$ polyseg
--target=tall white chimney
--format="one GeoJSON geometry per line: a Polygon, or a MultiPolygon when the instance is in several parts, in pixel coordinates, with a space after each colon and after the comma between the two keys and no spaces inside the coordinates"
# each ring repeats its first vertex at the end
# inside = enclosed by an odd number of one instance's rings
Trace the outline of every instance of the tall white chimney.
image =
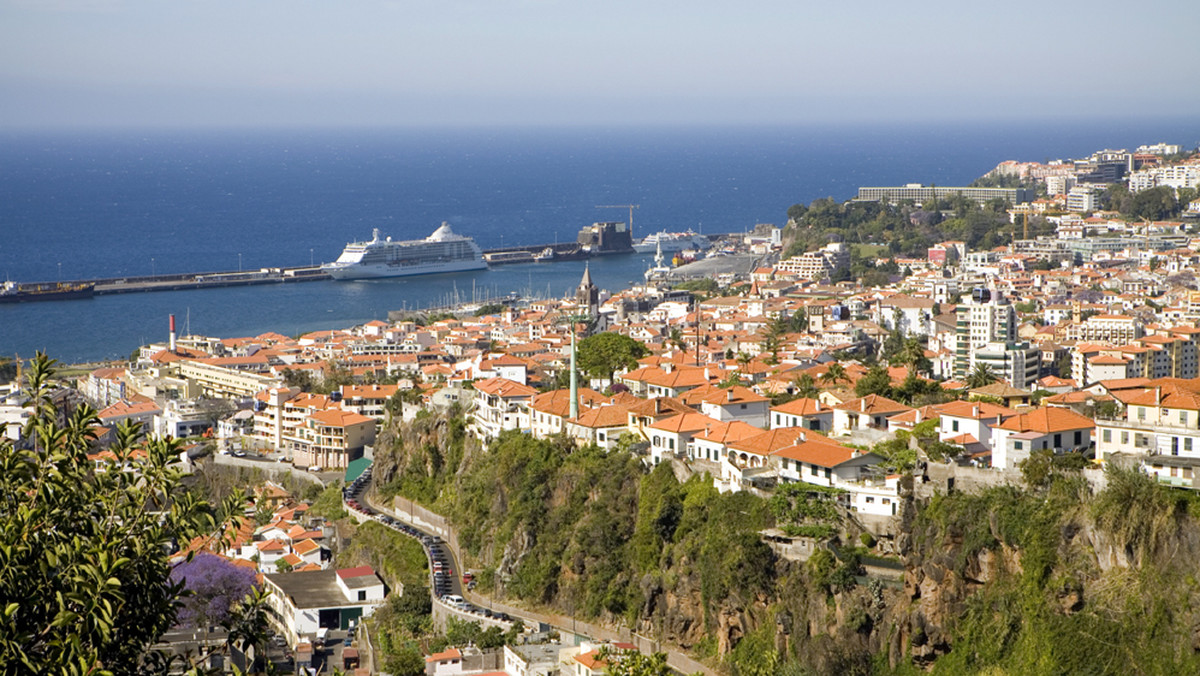
{"type": "Polygon", "coordinates": [[[174,314],[169,314],[169,348],[173,353],[176,349],[176,320],[174,314]]]}

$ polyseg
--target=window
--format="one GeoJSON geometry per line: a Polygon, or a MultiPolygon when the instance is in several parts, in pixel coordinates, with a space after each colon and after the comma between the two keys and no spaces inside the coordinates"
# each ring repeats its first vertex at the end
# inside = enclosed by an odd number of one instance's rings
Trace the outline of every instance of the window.
{"type": "Polygon", "coordinates": [[[1078,446],[1082,444],[1082,431],[1075,431],[1074,436],[1074,445],[1078,446]]]}
{"type": "Polygon", "coordinates": [[[814,465],[815,466],[811,466],[811,472],[810,472],[812,476],[818,476],[818,468],[814,465]]]}
{"type": "Polygon", "coordinates": [[[1062,434],[1055,434],[1053,440],[1055,448],[1060,448],[1062,445],[1062,434]]]}
{"type": "Polygon", "coordinates": [[[741,404],[740,407],[741,410],[744,410],[748,408],[748,405],[746,404],[741,404]]]}
{"type": "Polygon", "coordinates": [[[958,432],[959,430],[959,421],[955,420],[951,422],[951,428],[953,432],[958,432]]]}
{"type": "Polygon", "coordinates": [[[1112,439],[1112,430],[1108,429],[1104,429],[1102,432],[1102,438],[1105,443],[1111,443],[1112,439]]]}
{"type": "Polygon", "coordinates": [[[1129,440],[1129,433],[1126,431],[1121,431],[1121,444],[1128,444],[1129,440]]]}
{"type": "Polygon", "coordinates": [[[866,503],[874,503],[875,500],[874,497],[868,496],[865,499],[866,503]]]}
{"type": "Polygon", "coordinates": [[[358,591],[358,599],[359,601],[363,601],[367,600],[367,592],[363,590],[359,590],[361,591],[358,591]]]}
{"type": "Polygon", "coordinates": [[[1023,450],[1023,442],[1021,441],[1014,441],[1014,449],[1017,450],[1023,450]]]}
{"type": "Polygon", "coordinates": [[[1193,451],[1193,438],[1188,437],[1184,439],[1184,451],[1193,451]]]}
{"type": "Polygon", "coordinates": [[[1187,423],[1187,410],[1179,410],[1179,421],[1182,425],[1187,423]]]}
{"type": "Polygon", "coordinates": [[[1137,413],[1137,417],[1139,421],[1145,421],[1146,417],[1146,409],[1143,407],[1138,407],[1137,413]]]}

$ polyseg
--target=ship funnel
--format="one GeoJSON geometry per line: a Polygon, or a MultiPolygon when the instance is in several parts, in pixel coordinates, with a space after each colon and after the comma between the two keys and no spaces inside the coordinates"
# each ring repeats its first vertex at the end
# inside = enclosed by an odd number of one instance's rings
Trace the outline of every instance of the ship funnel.
{"type": "Polygon", "coordinates": [[[169,348],[173,353],[176,349],[176,319],[174,314],[169,314],[169,348]]]}

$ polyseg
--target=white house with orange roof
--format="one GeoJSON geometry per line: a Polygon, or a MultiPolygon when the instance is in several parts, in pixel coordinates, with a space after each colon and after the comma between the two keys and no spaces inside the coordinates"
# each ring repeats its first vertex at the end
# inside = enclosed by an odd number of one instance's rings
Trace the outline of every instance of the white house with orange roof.
{"type": "Polygon", "coordinates": [[[779,464],[779,476],[782,481],[801,482],[846,490],[849,494],[849,504],[856,511],[883,516],[893,516],[899,508],[898,477],[882,480],[873,476],[873,468],[885,459],[877,455],[846,446],[813,433],[797,444],[778,449],[771,454],[779,464]]]}
{"type": "Polygon", "coordinates": [[[472,424],[477,435],[484,439],[493,439],[499,436],[502,431],[516,429],[530,429],[529,404],[532,398],[537,394],[537,390],[523,383],[500,377],[492,377],[474,382],[474,406],[471,412],[472,424]]]}
{"type": "MultiPolygon", "coordinates": [[[[712,418],[723,422],[740,421],[761,428],[768,427],[770,400],[748,388],[738,385],[722,388],[709,386],[704,393],[696,396],[700,412],[712,418]]],[[[687,403],[692,404],[686,393],[682,399],[687,403]]]]}
{"type": "Polygon", "coordinates": [[[722,422],[701,413],[690,412],[663,419],[652,424],[646,430],[649,436],[650,444],[648,462],[652,465],[657,465],[664,459],[680,454],[688,453],[694,435],[703,432],[712,425],[722,422]]]}
{"type": "Polygon", "coordinates": [[[692,443],[689,449],[689,458],[695,460],[701,460],[720,463],[727,455],[730,445],[740,442],[763,433],[764,429],[739,421],[731,421],[711,425],[702,432],[693,435],[692,443]]]}
{"type": "MultiPolygon", "coordinates": [[[[531,435],[537,438],[545,438],[564,432],[566,428],[566,421],[570,416],[571,395],[569,389],[560,389],[535,395],[528,403],[531,435]]],[[[588,408],[608,403],[610,399],[602,394],[591,389],[580,387],[578,391],[578,405],[580,412],[588,408]]]]}
{"type": "Polygon", "coordinates": [[[624,395],[616,397],[612,403],[581,410],[578,418],[565,420],[565,433],[582,444],[594,444],[606,450],[614,450],[621,435],[628,433],[628,413],[631,405],[639,400],[626,392],[624,395]]]}
{"type": "Polygon", "coordinates": [[[833,416],[833,408],[821,403],[819,399],[804,398],[802,397],[770,408],[770,428],[775,429],[785,427],[801,427],[812,430],[826,432],[832,428],[833,416]]]}
{"type": "Polygon", "coordinates": [[[114,426],[126,420],[132,420],[140,424],[148,431],[152,429],[155,416],[162,415],[162,409],[151,399],[135,394],[132,398],[117,401],[103,410],[99,411],[97,415],[103,425],[108,426],[114,426]]]}
{"type": "Polygon", "coordinates": [[[992,466],[1007,469],[1015,468],[1034,451],[1050,450],[1057,454],[1072,451],[1085,451],[1091,444],[1096,425],[1094,420],[1066,408],[1046,407],[1009,417],[999,424],[992,425],[992,466]]]}
{"type": "Polygon", "coordinates": [[[820,436],[818,433],[800,428],[779,428],[760,433],[727,445],[727,451],[721,459],[720,478],[714,477],[714,483],[721,492],[730,491],[738,491],[754,477],[778,473],[777,463],[772,456],[773,452],[782,448],[800,443],[808,439],[810,435],[820,436]]]}
{"type": "Polygon", "coordinates": [[[911,407],[876,394],[872,394],[834,406],[834,414],[832,428],[834,434],[847,435],[857,430],[869,428],[887,430],[887,418],[908,411],[911,407]]]}
{"type": "Polygon", "coordinates": [[[972,443],[963,439],[964,434],[970,436],[974,442],[982,445],[988,449],[992,449],[992,426],[1018,413],[1012,409],[983,401],[953,401],[937,406],[939,418],[939,441],[951,441],[966,446],[972,443]]]}

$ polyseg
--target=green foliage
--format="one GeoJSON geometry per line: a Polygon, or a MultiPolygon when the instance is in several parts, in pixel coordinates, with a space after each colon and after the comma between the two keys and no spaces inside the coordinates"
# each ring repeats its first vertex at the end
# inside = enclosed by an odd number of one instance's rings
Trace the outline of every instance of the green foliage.
{"type": "MultiPolygon", "coordinates": [[[[93,409],[80,405],[60,423],[51,399],[56,362],[39,353],[28,368],[26,393],[33,409],[23,434],[32,444],[17,450],[8,439],[0,443],[0,583],[0,666],[9,673],[133,674],[166,662],[165,657],[150,648],[174,622],[182,586],[169,580],[168,552],[171,545],[213,533],[224,524],[240,519],[246,496],[235,494],[219,505],[209,505],[181,487],[178,440],[156,438],[143,440],[137,423],[120,424],[112,451],[116,457],[99,472],[87,457],[93,437],[90,428],[98,422],[93,409]]],[[[230,623],[237,639],[258,640],[248,622],[256,618],[252,609],[238,609],[230,623]]]]}
{"type": "Polygon", "coordinates": [[[620,655],[608,659],[609,663],[604,672],[609,676],[671,676],[675,673],[667,664],[667,658],[665,653],[658,652],[651,655],[645,655],[639,652],[632,651],[622,651],[620,655]]]}
{"type": "Polygon", "coordinates": [[[362,565],[369,565],[379,572],[385,581],[394,588],[404,587],[406,595],[419,594],[427,583],[427,560],[421,544],[416,540],[374,521],[366,521],[356,528],[349,545],[338,554],[337,563],[339,567],[352,567],[362,565]]]}
{"type": "Polygon", "coordinates": [[[891,398],[893,393],[889,374],[886,367],[877,364],[873,367],[855,383],[854,391],[858,398],[873,394],[891,398]]]}
{"type": "Polygon", "coordinates": [[[342,500],[342,485],[341,481],[335,481],[322,489],[320,493],[310,507],[309,514],[315,516],[321,516],[333,521],[346,518],[348,514],[344,508],[342,500]]]}
{"type": "Polygon", "coordinates": [[[680,282],[673,285],[673,289],[684,290],[712,297],[720,292],[720,287],[718,283],[714,278],[708,277],[693,279],[680,282]]]}
{"type": "Polygon", "coordinates": [[[636,367],[638,359],[647,355],[648,350],[643,343],[627,336],[611,332],[603,332],[586,338],[579,342],[577,350],[577,366],[592,377],[603,378],[611,380],[613,372],[619,369],[632,369],[636,367]]]}
{"type": "Polygon", "coordinates": [[[499,314],[505,311],[505,305],[501,303],[490,303],[479,306],[472,314],[476,317],[499,314]]]}
{"type": "Polygon", "coordinates": [[[1091,513],[1098,527],[1110,534],[1128,554],[1140,563],[1162,549],[1164,545],[1178,530],[1181,519],[1187,511],[1187,503],[1182,494],[1161,485],[1153,478],[1136,468],[1122,468],[1111,462],[1106,469],[1108,483],[1105,489],[1097,495],[1091,507],[1091,513]]]}
{"type": "Polygon", "coordinates": [[[996,382],[999,380],[998,376],[994,373],[989,365],[985,364],[977,364],[974,368],[968,375],[965,381],[968,387],[973,389],[983,387],[996,382]]]}
{"type": "Polygon", "coordinates": [[[934,674],[978,673],[1067,674],[1194,673],[1200,665],[1183,610],[1194,601],[1195,587],[1184,572],[1164,559],[1160,564],[1101,572],[1092,567],[1092,552],[1069,545],[1079,528],[1076,520],[1089,511],[1099,526],[1133,552],[1157,553],[1168,533],[1178,532],[1182,501],[1136,470],[1114,470],[1108,487],[1090,502],[1078,481],[1065,477],[1051,480],[1047,488],[1033,494],[1003,487],[975,495],[938,496],[920,513],[914,526],[920,549],[935,557],[940,544],[956,546],[963,565],[982,549],[1005,547],[1020,553],[1019,568],[998,567],[987,584],[967,599],[965,612],[950,624],[952,651],[934,662],[934,674]]]}
{"type": "Polygon", "coordinates": [[[831,534],[841,523],[841,513],[836,502],[838,495],[845,493],[845,490],[800,482],[782,484],[776,487],[773,495],[768,501],[768,505],[778,524],[787,532],[801,533],[801,528],[808,525],[807,533],[820,533],[831,534]]]}

